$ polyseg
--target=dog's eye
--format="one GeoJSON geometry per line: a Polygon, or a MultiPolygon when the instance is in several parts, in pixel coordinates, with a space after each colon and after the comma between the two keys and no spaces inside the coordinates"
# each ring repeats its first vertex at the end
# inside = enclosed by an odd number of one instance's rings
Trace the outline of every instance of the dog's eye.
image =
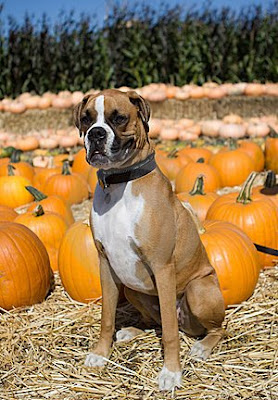
{"type": "Polygon", "coordinates": [[[89,114],[88,110],[87,110],[85,115],[81,117],[81,123],[86,124],[87,124],[91,123],[92,119],[90,114],[89,114]]]}
{"type": "Polygon", "coordinates": [[[127,122],[127,117],[123,115],[118,115],[113,118],[113,123],[117,125],[122,125],[127,122]]]}

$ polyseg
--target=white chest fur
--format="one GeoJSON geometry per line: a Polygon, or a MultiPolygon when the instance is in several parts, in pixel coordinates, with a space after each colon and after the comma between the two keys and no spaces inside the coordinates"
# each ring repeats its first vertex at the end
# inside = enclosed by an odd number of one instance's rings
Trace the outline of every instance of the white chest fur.
{"type": "Polygon", "coordinates": [[[94,196],[92,215],[92,220],[95,238],[101,242],[104,247],[107,257],[111,266],[123,284],[135,290],[151,290],[153,286],[153,282],[147,270],[140,263],[140,259],[130,244],[135,243],[137,247],[141,247],[135,235],[136,226],[140,221],[143,215],[145,203],[144,198],[140,195],[135,197],[132,193],[132,182],[122,183],[123,184],[112,185],[103,191],[98,184],[94,196]],[[140,273],[137,272],[140,267],[140,273]]]}

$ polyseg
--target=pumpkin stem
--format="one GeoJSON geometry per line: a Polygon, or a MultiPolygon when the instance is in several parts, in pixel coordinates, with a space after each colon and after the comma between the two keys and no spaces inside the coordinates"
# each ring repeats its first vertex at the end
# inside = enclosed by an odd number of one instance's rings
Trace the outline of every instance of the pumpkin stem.
{"type": "Polygon", "coordinates": [[[268,125],[270,129],[269,137],[270,136],[272,138],[278,138],[278,132],[270,125],[268,125]]]}
{"type": "Polygon", "coordinates": [[[188,211],[192,218],[200,235],[206,232],[206,231],[203,225],[199,219],[195,211],[189,202],[182,202],[183,207],[188,211]]]}
{"type": "Polygon", "coordinates": [[[200,163],[204,163],[205,159],[202,157],[200,158],[195,162],[200,163]]]}
{"type": "Polygon", "coordinates": [[[8,176],[14,176],[15,174],[14,173],[15,167],[13,165],[9,164],[8,163],[7,169],[8,167],[8,176]]]}
{"type": "Polygon", "coordinates": [[[12,153],[16,150],[14,147],[10,146],[3,148],[0,155],[0,158],[10,157],[12,153]]]}
{"type": "Polygon", "coordinates": [[[67,160],[63,161],[62,174],[63,175],[71,175],[70,169],[69,166],[69,162],[70,161],[67,160]]]}
{"type": "Polygon", "coordinates": [[[37,217],[41,216],[45,214],[44,210],[41,204],[38,204],[36,208],[34,210],[33,214],[36,218],[37,217]]]}
{"type": "Polygon", "coordinates": [[[236,150],[238,148],[238,144],[236,139],[229,137],[227,140],[229,150],[236,150]]]}
{"type": "Polygon", "coordinates": [[[13,164],[14,163],[20,162],[20,157],[23,152],[23,151],[19,149],[16,149],[12,152],[10,160],[13,164]]]}
{"type": "Polygon", "coordinates": [[[251,196],[253,185],[256,178],[258,174],[257,172],[251,172],[250,174],[243,185],[243,186],[236,200],[236,202],[244,204],[247,204],[251,202],[252,201],[251,196]]]}
{"type": "Polygon", "coordinates": [[[271,171],[268,171],[265,182],[264,184],[265,188],[272,188],[277,185],[276,180],[276,175],[274,171],[270,170],[271,171]]]}
{"type": "Polygon", "coordinates": [[[195,181],[194,185],[192,189],[189,193],[189,194],[193,196],[196,195],[205,195],[204,188],[204,175],[199,175],[195,181]]]}
{"type": "Polygon", "coordinates": [[[35,201],[38,202],[42,200],[47,198],[47,196],[34,187],[30,186],[25,186],[26,190],[33,196],[35,201]]]}

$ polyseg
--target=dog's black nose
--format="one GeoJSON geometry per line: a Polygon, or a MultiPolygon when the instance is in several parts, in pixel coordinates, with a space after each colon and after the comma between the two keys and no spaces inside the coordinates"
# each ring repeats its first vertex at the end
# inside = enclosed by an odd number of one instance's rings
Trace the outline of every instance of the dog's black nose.
{"type": "Polygon", "coordinates": [[[104,128],[100,127],[95,127],[91,129],[89,133],[89,138],[98,142],[105,139],[107,134],[106,130],[104,128]]]}

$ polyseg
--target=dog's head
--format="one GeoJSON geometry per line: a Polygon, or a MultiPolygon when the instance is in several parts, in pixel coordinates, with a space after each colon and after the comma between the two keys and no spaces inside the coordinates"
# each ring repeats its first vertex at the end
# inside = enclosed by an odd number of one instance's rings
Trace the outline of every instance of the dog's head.
{"type": "Polygon", "coordinates": [[[135,152],[143,148],[148,140],[148,123],[150,115],[150,107],[147,101],[145,100],[134,91],[129,91],[125,93],[114,89],[109,89],[101,92],[96,95],[88,95],[74,108],[74,117],[75,123],[81,134],[83,134],[86,153],[87,162],[94,167],[106,169],[120,167],[131,159],[135,152]]]}

